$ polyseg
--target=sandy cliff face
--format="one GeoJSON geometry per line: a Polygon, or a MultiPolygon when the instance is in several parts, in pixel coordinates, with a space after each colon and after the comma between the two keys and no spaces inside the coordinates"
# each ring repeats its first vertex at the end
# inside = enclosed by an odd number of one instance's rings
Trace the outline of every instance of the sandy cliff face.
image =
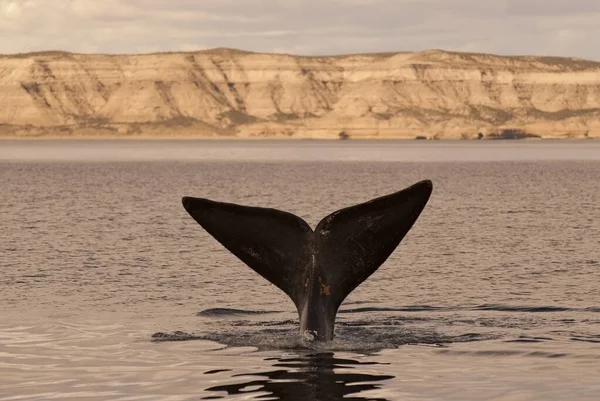
{"type": "Polygon", "coordinates": [[[506,128],[517,128],[546,137],[600,137],[600,62],[550,57],[509,57],[436,51],[327,57],[301,57],[271,54],[258,54],[226,49],[218,49],[203,52],[138,55],[85,55],[53,52],[0,57],[0,135],[124,135],[275,136],[337,138],[342,131],[351,137],[407,137],[472,138],[506,128]]]}

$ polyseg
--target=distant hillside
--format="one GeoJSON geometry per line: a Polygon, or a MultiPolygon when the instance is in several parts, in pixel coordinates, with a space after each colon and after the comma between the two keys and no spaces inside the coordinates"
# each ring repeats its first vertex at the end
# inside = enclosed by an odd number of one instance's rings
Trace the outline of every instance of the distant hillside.
{"type": "Polygon", "coordinates": [[[340,137],[425,138],[475,138],[479,136],[502,136],[503,129],[552,138],[579,137],[600,137],[600,63],[572,58],[544,57],[515,57],[449,52],[435,50],[416,53],[365,54],[325,57],[305,57],[277,54],[260,54],[228,49],[216,49],[202,52],[135,55],[90,55],[50,52],[0,56],[0,136],[74,135],[79,136],[189,135],[204,136],[336,138],[340,137]]]}

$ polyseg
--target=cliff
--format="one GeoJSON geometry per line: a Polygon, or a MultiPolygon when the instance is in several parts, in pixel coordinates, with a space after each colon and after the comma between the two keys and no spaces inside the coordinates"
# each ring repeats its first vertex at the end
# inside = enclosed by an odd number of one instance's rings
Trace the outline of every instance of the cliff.
{"type": "Polygon", "coordinates": [[[50,52],[0,56],[0,136],[113,136],[157,135],[264,137],[277,136],[324,138],[353,137],[413,138],[417,136],[444,138],[473,138],[507,129],[518,129],[545,137],[600,137],[600,62],[568,58],[540,57],[510,57],[481,54],[455,53],[436,50],[414,53],[365,54],[327,57],[306,57],[278,54],[259,54],[227,49],[215,49],[201,52],[134,55],[91,55],[50,52]]]}

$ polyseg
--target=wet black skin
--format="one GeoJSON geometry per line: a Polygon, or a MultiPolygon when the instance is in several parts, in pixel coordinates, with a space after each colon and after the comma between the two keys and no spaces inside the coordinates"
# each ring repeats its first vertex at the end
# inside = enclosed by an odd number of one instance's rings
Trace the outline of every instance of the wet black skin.
{"type": "Polygon", "coordinates": [[[329,341],[333,339],[335,318],[339,307],[346,296],[378,269],[391,254],[414,224],[427,203],[433,189],[431,181],[425,179],[401,191],[374,199],[368,202],[339,210],[325,217],[314,230],[303,220],[293,214],[274,209],[244,206],[228,203],[217,202],[202,198],[184,197],[182,203],[187,212],[212,236],[253,270],[286,293],[294,302],[300,318],[300,333],[318,341],[329,341]]]}

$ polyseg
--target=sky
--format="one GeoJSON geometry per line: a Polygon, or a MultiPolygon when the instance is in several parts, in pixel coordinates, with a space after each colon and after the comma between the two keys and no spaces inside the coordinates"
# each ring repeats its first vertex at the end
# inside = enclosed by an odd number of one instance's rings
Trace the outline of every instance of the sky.
{"type": "Polygon", "coordinates": [[[191,51],[217,47],[227,47],[260,52],[272,52],[308,55],[324,55],[375,52],[416,51],[435,49],[515,55],[533,55],[566,56],[600,60],[600,0],[190,0],[0,0],[0,55],[47,50],[60,50],[85,53],[142,53],[166,51],[191,51]]]}

